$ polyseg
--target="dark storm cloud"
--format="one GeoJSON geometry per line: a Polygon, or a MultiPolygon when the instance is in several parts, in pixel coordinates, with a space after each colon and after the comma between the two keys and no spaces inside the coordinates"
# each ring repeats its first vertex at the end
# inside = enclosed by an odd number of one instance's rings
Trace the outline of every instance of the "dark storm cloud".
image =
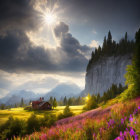
{"type": "Polygon", "coordinates": [[[7,71],[15,71],[17,70],[22,71],[29,70],[27,71],[45,70],[45,69],[48,70],[53,68],[52,61],[54,61],[50,59],[49,52],[43,48],[38,46],[32,46],[32,45],[25,34],[23,32],[19,31],[11,31],[13,32],[8,32],[6,36],[0,38],[0,68],[7,71]]]}
{"type": "Polygon", "coordinates": [[[84,55],[79,52],[78,50],[85,53],[90,50],[91,51],[87,46],[82,46],[80,44],[75,38],[73,38],[71,34],[66,31],[66,28],[61,28],[65,26],[68,28],[68,27],[69,26],[64,23],[59,24],[55,29],[55,33],[59,38],[58,33],[59,32],[62,34],[60,42],[61,42],[61,46],[55,50],[51,49],[45,49],[41,46],[34,46],[32,45],[27,37],[24,32],[15,30],[7,32],[7,34],[3,37],[2,35],[0,38],[0,69],[10,72],[19,71],[28,71],[32,72],[37,71],[56,72],[59,72],[64,71],[62,72],[71,71],[84,71],[87,63],[87,60],[84,55]],[[56,60],[60,58],[57,57],[61,57],[62,61],[60,61],[56,63],[56,60]],[[83,47],[84,47],[84,51],[83,52],[83,47]],[[62,55],[65,54],[64,56],[62,55]]]}
{"type": "Polygon", "coordinates": [[[60,22],[59,25],[58,24],[54,30],[54,34],[55,32],[56,37],[60,38],[61,44],[61,48],[67,55],[66,62],[69,62],[66,64],[66,68],[68,69],[72,69],[73,66],[75,70],[76,69],[78,70],[82,69],[80,70],[85,70],[85,67],[87,63],[87,60],[85,56],[90,54],[88,53],[90,52],[91,54],[92,49],[89,47],[85,45],[84,46],[80,45],[79,41],[75,38],[67,31],[69,31],[69,27],[64,22],[60,22]]]}
{"type": "Polygon", "coordinates": [[[38,23],[37,22],[36,18],[37,18],[39,13],[33,9],[33,6],[35,1],[31,0],[0,0],[0,32],[4,32],[8,30],[14,30],[14,29],[18,30],[22,30],[27,31],[25,30],[30,30],[36,27],[38,23]]]}
{"type": "Polygon", "coordinates": [[[55,36],[59,38],[65,34],[68,33],[69,30],[69,26],[64,23],[65,22],[60,22],[56,27],[54,30],[55,36]]]}
{"type": "Polygon", "coordinates": [[[78,16],[78,19],[82,19],[85,18],[91,22],[91,24],[96,22],[103,25],[104,24],[107,22],[110,23],[110,22],[114,22],[114,24],[117,20],[117,24],[119,22],[122,22],[118,20],[122,19],[124,23],[131,24],[126,22],[128,21],[133,22],[137,23],[136,22],[140,21],[139,17],[140,15],[140,7],[139,9],[140,1],[138,0],[114,0],[116,1],[110,0],[76,0],[78,1],[72,0],[67,1],[63,0],[60,0],[60,6],[65,7],[66,7],[65,10],[66,14],[71,17],[71,16],[76,17],[78,16]],[[131,19],[135,19],[134,21],[130,21],[131,19]],[[103,21],[100,23],[99,21],[103,21]],[[104,20],[104,23],[102,23],[103,22],[104,20]]]}
{"type": "MultiPolygon", "coordinates": [[[[1,0],[0,3],[0,69],[10,72],[23,71],[31,71],[29,72],[38,71],[54,72],[58,71],[61,72],[61,71],[65,72],[66,71],[84,71],[87,63],[87,60],[84,55],[79,52],[78,53],[78,49],[82,51],[83,49],[79,42],[75,38],[74,39],[70,33],[68,33],[69,29],[68,25],[62,22],[55,28],[55,33],[56,37],[60,37],[60,35],[62,35],[61,39],[61,43],[60,47],[55,50],[51,49],[46,49],[42,47],[44,46],[33,46],[26,35],[25,32],[31,30],[36,30],[39,20],[37,20],[38,12],[34,10],[33,5],[34,5],[36,1],[34,0],[1,0]],[[60,59],[60,61],[57,60],[60,59]]],[[[87,53],[87,50],[91,50],[86,46],[85,45],[85,50],[83,52],[87,53]]]]}
{"type": "MultiPolygon", "coordinates": [[[[83,27],[81,24],[85,24],[84,23],[85,20],[86,28],[85,26],[86,29],[91,28],[95,29],[99,34],[99,37],[102,35],[104,36],[108,31],[109,30],[110,30],[116,33],[114,34],[119,34],[119,38],[120,36],[120,34],[124,34],[126,31],[130,33],[133,37],[135,32],[136,32],[140,25],[140,10],[139,6],[140,4],[140,0],[61,0],[59,1],[60,9],[63,9],[64,7],[64,15],[70,19],[73,19],[74,23],[76,23],[83,27]]],[[[97,37],[98,35],[98,34],[96,35],[97,37]]]]}

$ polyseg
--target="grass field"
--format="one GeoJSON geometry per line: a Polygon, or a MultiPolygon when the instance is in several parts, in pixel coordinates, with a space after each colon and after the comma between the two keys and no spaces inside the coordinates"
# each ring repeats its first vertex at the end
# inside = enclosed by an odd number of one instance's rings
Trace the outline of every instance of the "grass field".
{"type": "MultiPolygon", "coordinates": [[[[45,114],[43,113],[50,114],[54,114],[58,115],[59,113],[63,112],[63,111],[65,107],[66,106],[60,106],[56,107],[54,110],[46,111],[28,111],[23,109],[25,108],[13,108],[9,110],[8,109],[6,110],[0,110],[0,124],[4,123],[6,121],[11,114],[14,118],[15,117],[21,119],[25,119],[25,120],[33,113],[34,113],[39,117],[41,117],[45,114]]],[[[81,113],[82,111],[83,106],[70,106],[71,111],[76,115],[81,113]]]]}

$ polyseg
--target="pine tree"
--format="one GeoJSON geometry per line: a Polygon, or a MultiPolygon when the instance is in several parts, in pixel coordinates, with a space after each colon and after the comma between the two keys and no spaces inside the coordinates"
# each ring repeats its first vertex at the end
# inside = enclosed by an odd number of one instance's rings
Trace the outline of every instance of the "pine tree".
{"type": "Polygon", "coordinates": [[[69,106],[70,105],[67,105],[64,110],[63,113],[64,117],[68,117],[73,115],[73,114],[70,109],[69,106]]]}
{"type": "Polygon", "coordinates": [[[100,103],[101,99],[99,92],[97,95],[97,103],[100,103]]]}
{"type": "Polygon", "coordinates": [[[128,84],[128,98],[132,98],[137,96],[140,95],[140,28],[138,32],[137,31],[135,36],[136,42],[136,49],[133,57],[132,64],[133,65],[129,65],[127,68],[127,72],[125,76],[126,78],[126,84],[128,84]]]}
{"type": "Polygon", "coordinates": [[[21,98],[20,107],[23,107],[24,106],[24,102],[23,98],[21,98]]]}
{"type": "Polygon", "coordinates": [[[107,44],[107,48],[106,52],[107,50],[106,54],[108,55],[112,55],[112,48],[113,50],[112,45],[112,36],[110,31],[108,33],[107,44]]]}
{"type": "Polygon", "coordinates": [[[67,105],[67,100],[66,95],[63,101],[63,104],[66,105],[67,105]]]}
{"type": "Polygon", "coordinates": [[[106,37],[105,35],[103,43],[103,47],[104,49],[107,45],[107,42],[106,37]]]}
{"type": "Polygon", "coordinates": [[[127,37],[128,39],[127,31],[125,34],[125,42],[127,42],[127,37]]]}
{"type": "Polygon", "coordinates": [[[112,42],[112,36],[110,31],[109,29],[107,41],[107,45],[110,45],[112,42]]]}
{"type": "Polygon", "coordinates": [[[52,104],[53,108],[57,107],[57,102],[55,97],[54,96],[53,103],[52,104]]]}
{"type": "Polygon", "coordinates": [[[70,97],[68,100],[68,105],[72,105],[72,99],[70,97]]]}
{"type": "Polygon", "coordinates": [[[135,71],[135,75],[133,75],[134,81],[134,86],[136,93],[139,93],[140,95],[140,28],[138,32],[137,31],[135,36],[136,42],[136,49],[132,63],[133,69],[135,71]]]}
{"type": "Polygon", "coordinates": [[[52,106],[53,102],[53,97],[51,96],[49,100],[49,102],[52,106]]]}

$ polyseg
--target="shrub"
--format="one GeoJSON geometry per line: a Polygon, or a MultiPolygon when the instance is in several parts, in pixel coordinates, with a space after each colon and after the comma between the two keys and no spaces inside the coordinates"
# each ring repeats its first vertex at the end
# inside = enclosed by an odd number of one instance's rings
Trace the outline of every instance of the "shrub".
{"type": "Polygon", "coordinates": [[[72,113],[69,107],[69,105],[67,105],[64,110],[63,113],[60,113],[57,118],[59,119],[57,120],[69,117],[74,115],[73,112],[72,113]]]}
{"type": "Polygon", "coordinates": [[[36,116],[35,114],[32,114],[28,119],[27,121],[26,132],[29,134],[35,131],[41,130],[40,129],[40,125],[39,120],[36,116]]]}
{"type": "Polygon", "coordinates": [[[11,139],[14,137],[20,136],[21,137],[27,134],[30,134],[34,132],[35,131],[39,131],[41,127],[49,127],[53,125],[54,124],[56,120],[56,116],[51,114],[51,115],[46,114],[45,113],[43,118],[36,118],[38,117],[34,114],[32,114],[28,119],[27,121],[22,120],[15,118],[14,119],[11,115],[9,118],[4,124],[0,126],[0,140],[11,139]]]}
{"type": "Polygon", "coordinates": [[[92,95],[88,94],[86,104],[84,108],[82,109],[85,110],[89,110],[94,109],[98,107],[98,105],[96,101],[96,96],[94,95],[90,96],[92,95]]]}
{"type": "Polygon", "coordinates": [[[18,118],[14,119],[11,115],[8,120],[2,125],[1,124],[0,131],[1,132],[3,133],[0,133],[0,139],[8,139],[6,138],[11,139],[12,139],[13,135],[14,136],[16,137],[20,135],[23,136],[25,127],[25,121],[17,119],[18,118]]]}
{"type": "Polygon", "coordinates": [[[57,119],[56,120],[56,115],[50,114],[51,115],[47,114],[44,114],[44,118],[40,119],[40,126],[44,126],[49,127],[53,125],[56,121],[57,119]]]}

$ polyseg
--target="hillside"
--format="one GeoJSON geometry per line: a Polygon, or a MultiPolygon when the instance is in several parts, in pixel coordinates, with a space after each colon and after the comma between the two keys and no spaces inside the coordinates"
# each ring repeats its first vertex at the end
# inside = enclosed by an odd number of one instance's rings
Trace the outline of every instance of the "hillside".
{"type": "Polygon", "coordinates": [[[90,139],[97,140],[95,139],[111,140],[115,139],[116,140],[125,139],[125,138],[138,140],[138,137],[140,137],[140,97],[133,100],[128,101],[123,103],[119,103],[112,106],[110,106],[104,109],[102,108],[95,109],[82,114],[77,116],[64,119],[57,121],[56,124],[49,129],[47,128],[43,128],[41,132],[36,132],[31,135],[26,137],[25,139],[28,138],[33,138],[46,140],[47,139],[69,139],[73,140],[90,139]]]}

